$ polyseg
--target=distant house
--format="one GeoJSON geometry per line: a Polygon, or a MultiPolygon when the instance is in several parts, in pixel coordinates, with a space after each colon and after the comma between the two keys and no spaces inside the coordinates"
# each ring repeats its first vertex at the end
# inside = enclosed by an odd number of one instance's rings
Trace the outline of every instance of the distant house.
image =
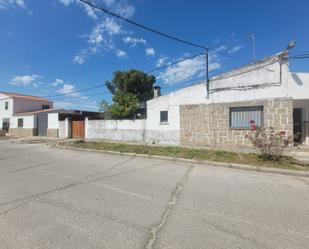
{"type": "MultiPolygon", "coordinates": [[[[14,136],[43,136],[58,137],[62,135],[59,132],[59,121],[65,120],[67,117],[68,122],[79,121],[83,121],[87,115],[87,117],[98,117],[99,114],[94,112],[86,112],[75,110],[53,109],[53,102],[47,99],[39,97],[20,94],[3,92],[0,92],[0,130],[4,130],[14,136]]],[[[70,134],[66,134],[66,137],[70,137],[70,134]]],[[[67,125],[71,125],[71,123],[67,125]]]]}

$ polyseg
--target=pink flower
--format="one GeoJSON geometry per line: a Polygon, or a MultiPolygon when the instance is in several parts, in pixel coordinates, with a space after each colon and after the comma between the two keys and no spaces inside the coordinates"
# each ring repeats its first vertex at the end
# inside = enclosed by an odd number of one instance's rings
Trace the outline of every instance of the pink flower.
{"type": "Polygon", "coordinates": [[[250,122],[249,122],[251,130],[256,130],[257,127],[255,121],[254,120],[250,120],[250,122]]]}
{"type": "Polygon", "coordinates": [[[286,131],[282,130],[281,130],[279,134],[282,136],[285,136],[286,135],[286,131]]]}

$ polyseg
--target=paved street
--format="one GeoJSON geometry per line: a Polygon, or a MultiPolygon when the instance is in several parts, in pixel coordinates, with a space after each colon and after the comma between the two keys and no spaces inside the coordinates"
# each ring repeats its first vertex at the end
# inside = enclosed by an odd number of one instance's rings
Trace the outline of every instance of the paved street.
{"type": "Polygon", "coordinates": [[[112,249],[165,248],[187,249],[204,248],[236,248],[276,248],[280,249],[309,248],[309,178],[296,177],[186,164],[177,162],[65,150],[50,148],[42,144],[13,144],[8,141],[0,140],[0,249],[46,249],[81,249],[108,248],[112,249]]]}

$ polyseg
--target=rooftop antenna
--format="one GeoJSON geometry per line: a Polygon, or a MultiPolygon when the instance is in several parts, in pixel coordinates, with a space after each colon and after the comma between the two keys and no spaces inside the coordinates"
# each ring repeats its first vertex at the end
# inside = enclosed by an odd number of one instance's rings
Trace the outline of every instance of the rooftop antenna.
{"type": "Polygon", "coordinates": [[[251,32],[249,35],[252,40],[253,57],[253,63],[255,63],[256,59],[256,32],[251,32]]]}

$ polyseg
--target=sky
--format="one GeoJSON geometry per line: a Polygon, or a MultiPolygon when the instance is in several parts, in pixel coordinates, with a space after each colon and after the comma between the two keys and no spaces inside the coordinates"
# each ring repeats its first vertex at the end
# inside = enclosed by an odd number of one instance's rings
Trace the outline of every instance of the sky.
{"type": "MultiPolygon", "coordinates": [[[[202,49],[167,39],[146,31],[91,8],[77,0],[0,0],[0,91],[13,92],[42,96],[47,96],[54,101],[57,108],[93,110],[97,111],[102,100],[111,101],[111,96],[105,86],[105,80],[111,80],[115,71],[135,69],[146,71],[204,52],[202,49]],[[103,86],[92,90],[71,93],[75,91],[93,87],[99,85],[103,86]]],[[[309,0],[286,1],[268,0],[251,1],[245,0],[219,0],[215,1],[205,0],[91,0],[95,4],[105,7],[122,16],[182,39],[210,48],[210,76],[214,76],[232,69],[253,62],[252,38],[250,34],[255,33],[256,41],[256,58],[261,59],[284,50],[290,40],[298,42],[290,54],[305,52],[309,53],[309,0]]],[[[154,72],[157,80],[156,84],[162,87],[162,92],[166,93],[205,80],[205,57],[200,56],[154,72]]],[[[309,60],[290,61],[291,71],[302,72],[309,72],[309,60]]]]}

